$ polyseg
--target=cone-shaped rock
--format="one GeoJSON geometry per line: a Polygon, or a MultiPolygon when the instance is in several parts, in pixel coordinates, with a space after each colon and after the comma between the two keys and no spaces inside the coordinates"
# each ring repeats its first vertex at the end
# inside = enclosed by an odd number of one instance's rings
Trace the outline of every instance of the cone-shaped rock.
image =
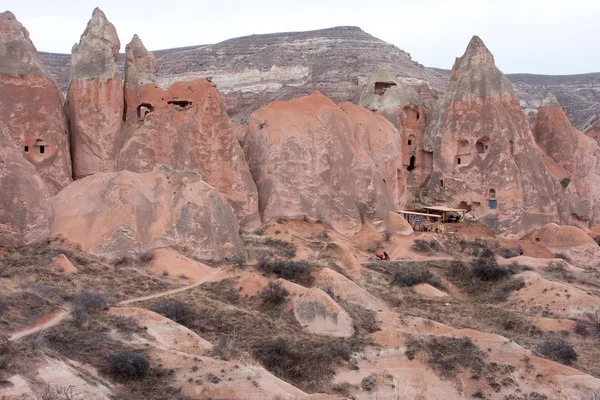
{"type": "Polygon", "coordinates": [[[119,169],[140,172],[151,171],[157,164],[167,164],[181,170],[187,169],[199,172],[205,181],[219,190],[235,209],[240,225],[245,230],[253,230],[259,227],[260,221],[258,210],[258,193],[243,152],[234,134],[220,93],[213,84],[204,79],[187,82],[179,82],[164,90],[153,84],[141,84],[135,92],[126,89],[128,114],[127,128],[135,131],[127,131],[127,139],[119,155],[119,169]],[[138,103],[129,103],[134,100],[138,103]]]}
{"type": "Polygon", "coordinates": [[[591,138],[574,128],[554,95],[549,95],[544,101],[538,112],[533,129],[535,140],[549,159],[547,163],[548,167],[555,179],[561,183],[561,187],[558,191],[560,216],[564,223],[590,228],[600,222],[600,149],[597,143],[591,138]]]}
{"type": "Polygon", "coordinates": [[[0,124],[13,146],[15,151],[20,153],[35,167],[51,194],[55,194],[71,182],[71,161],[69,151],[67,121],[63,111],[62,96],[57,84],[41,61],[34,45],[30,39],[28,31],[20,24],[11,12],[0,13],[0,124]]]}
{"type": "Polygon", "coordinates": [[[123,83],[119,74],[117,62],[120,46],[120,42],[115,29],[100,9],[96,8],[79,42],[72,49],[70,82],[67,100],[71,131],[71,143],[74,177],[80,178],[94,173],[116,171],[116,158],[123,140],[121,130],[123,108],[123,83]]]}
{"type": "Polygon", "coordinates": [[[328,222],[336,231],[351,235],[361,229],[362,222],[376,221],[383,222],[388,212],[396,207],[393,200],[397,195],[397,170],[400,164],[398,148],[399,134],[391,123],[361,107],[345,103],[339,106],[316,91],[313,95],[294,99],[286,102],[274,102],[252,114],[244,146],[249,165],[259,192],[261,215],[266,220],[279,217],[302,218],[306,216],[328,222]]]}
{"type": "Polygon", "coordinates": [[[495,65],[493,56],[479,38],[474,36],[464,55],[456,60],[448,89],[440,100],[429,122],[424,142],[425,150],[433,153],[433,171],[421,192],[421,200],[426,203],[441,203],[456,207],[472,209],[470,215],[482,221],[496,233],[506,237],[520,237],[531,230],[557,218],[554,185],[537,147],[510,82],[495,65]]]}
{"type": "Polygon", "coordinates": [[[15,151],[10,139],[3,134],[2,128],[0,128],[0,185],[1,189],[0,194],[0,246],[21,246],[40,242],[48,239],[50,232],[50,223],[53,213],[48,190],[46,185],[34,167],[19,151],[15,151]]]}

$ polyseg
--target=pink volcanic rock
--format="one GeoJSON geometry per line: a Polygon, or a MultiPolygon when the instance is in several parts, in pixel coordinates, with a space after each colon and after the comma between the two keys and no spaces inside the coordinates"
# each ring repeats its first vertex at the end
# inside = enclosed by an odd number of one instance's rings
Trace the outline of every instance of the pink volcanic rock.
{"type": "Polygon", "coordinates": [[[380,67],[365,86],[361,95],[359,104],[378,113],[393,123],[400,133],[401,140],[400,147],[402,166],[398,173],[403,183],[401,190],[403,194],[400,199],[400,207],[412,201],[421,184],[425,181],[432,169],[433,158],[431,153],[423,150],[423,134],[426,125],[425,114],[426,110],[419,94],[412,86],[400,84],[387,69],[380,67]]]}
{"type": "Polygon", "coordinates": [[[11,12],[0,13],[0,126],[12,141],[14,145],[36,169],[48,187],[50,193],[55,194],[71,182],[71,165],[66,118],[63,111],[62,96],[57,84],[39,57],[36,49],[29,37],[29,33],[16,19],[11,12]]]}
{"type": "Polygon", "coordinates": [[[128,100],[127,127],[133,126],[135,130],[126,134],[128,138],[120,151],[118,169],[139,172],[151,171],[157,164],[167,164],[181,170],[187,169],[199,172],[205,181],[219,190],[234,208],[241,227],[245,230],[255,230],[260,224],[258,209],[258,194],[242,150],[234,134],[220,94],[214,85],[204,79],[187,82],[179,82],[164,90],[153,84],[142,84],[133,95],[128,87],[126,91],[128,99],[136,99],[135,104],[128,100]],[[136,123],[130,123],[131,119],[135,119],[136,123]]]}
{"type": "Polygon", "coordinates": [[[245,257],[245,251],[239,234],[237,222],[232,208],[216,189],[204,182],[197,173],[163,170],[139,174],[128,171],[96,174],[74,182],[52,199],[56,211],[52,226],[52,234],[59,234],[80,245],[84,251],[108,258],[131,256],[144,250],[174,246],[188,251],[190,255],[202,259],[221,260],[236,257],[245,257]]]}
{"type": "Polygon", "coordinates": [[[25,159],[20,150],[16,149],[0,128],[0,185],[1,189],[0,194],[0,246],[21,246],[44,241],[50,236],[50,222],[53,212],[47,187],[33,165],[25,159]]]}
{"type": "Polygon", "coordinates": [[[547,163],[552,174],[561,185],[558,190],[559,200],[559,211],[562,221],[569,224],[589,228],[600,221],[600,146],[591,138],[574,128],[556,99],[553,95],[549,95],[538,112],[533,129],[534,136],[536,141],[553,163],[547,163]]]}
{"type": "Polygon", "coordinates": [[[100,9],[96,8],[79,42],[72,48],[70,82],[67,98],[67,107],[69,115],[74,178],[81,178],[95,173],[116,171],[116,159],[123,141],[121,125],[124,105],[123,94],[123,83],[119,74],[117,62],[120,46],[120,42],[115,29],[100,9]]]}
{"type": "Polygon", "coordinates": [[[389,211],[395,208],[394,199],[398,196],[388,190],[397,187],[397,176],[393,171],[399,167],[392,165],[398,161],[397,146],[398,136],[392,126],[374,114],[368,117],[360,110],[346,103],[341,107],[316,91],[313,95],[294,99],[286,102],[274,102],[252,114],[244,145],[247,160],[258,189],[261,215],[264,220],[279,217],[301,218],[305,216],[322,219],[340,233],[353,234],[361,229],[362,222],[382,222],[389,211]],[[369,143],[385,152],[373,160],[368,149],[369,143]],[[382,138],[374,138],[379,133],[382,138]]]}
{"type": "Polygon", "coordinates": [[[433,152],[433,170],[421,191],[421,201],[429,204],[437,202],[460,208],[471,207],[473,215],[495,232],[503,237],[516,238],[557,218],[555,186],[536,145],[511,83],[495,65],[493,56],[476,35],[469,44],[464,55],[456,60],[448,89],[440,100],[429,122],[424,143],[425,150],[433,152]]]}
{"type": "Polygon", "coordinates": [[[536,240],[546,245],[550,251],[556,254],[562,254],[566,255],[574,262],[587,266],[597,266],[598,260],[600,260],[600,247],[585,231],[573,226],[559,226],[555,223],[551,223],[546,225],[536,233],[536,240]]]}

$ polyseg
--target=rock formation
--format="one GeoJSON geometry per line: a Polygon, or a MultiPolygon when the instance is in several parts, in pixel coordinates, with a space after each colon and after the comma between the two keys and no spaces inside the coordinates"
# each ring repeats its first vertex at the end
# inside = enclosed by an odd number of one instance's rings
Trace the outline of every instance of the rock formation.
{"type": "Polygon", "coordinates": [[[402,190],[404,196],[400,202],[401,206],[411,202],[415,193],[431,172],[433,159],[432,154],[423,150],[423,134],[426,125],[425,118],[425,108],[417,91],[411,86],[404,85],[395,80],[391,73],[380,66],[364,88],[360,98],[359,104],[374,111],[390,120],[400,133],[401,144],[400,148],[403,168],[397,172],[405,176],[402,180],[405,184],[406,190],[402,190]]]}
{"type": "Polygon", "coordinates": [[[48,187],[51,194],[55,194],[71,182],[71,164],[67,128],[67,121],[63,112],[62,96],[57,84],[38,56],[36,48],[30,39],[28,31],[18,22],[11,12],[0,13],[0,127],[18,150],[36,169],[48,187]]]}
{"type": "MultiPolygon", "coordinates": [[[[135,131],[127,134],[128,138],[120,152],[118,166],[120,170],[128,170],[136,172],[146,172],[151,170],[158,164],[167,164],[182,170],[186,169],[199,172],[204,180],[218,189],[234,208],[242,228],[249,230],[255,229],[261,224],[258,212],[258,195],[242,150],[234,134],[219,92],[214,85],[204,79],[173,84],[168,90],[162,90],[154,84],[141,85],[135,93],[128,95],[128,121],[133,118],[141,125],[135,131]],[[131,104],[129,100],[135,98],[139,102],[131,104]]],[[[125,80],[129,82],[134,79],[129,77],[125,80]]]]}
{"type": "Polygon", "coordinates": [[[352,234],[360,230],[363,221],[383,221],[389,211],[396,207],[392,199],[397,198],[398,132],[382,118],[350,104],[337,105],[326,97],[317,92],[312,95],[283,102],[275,102],[252,114],[244,146],[249,165],[258,188],[261,216],[266,220],[279,217],[302,218],[306,216],[325,221],[341,233],[352,234]],[[369,153],[368,146],[373,146],[373,153],[369,153]],[[375,148],[385,153],[376,154],[375,148]]]}
{"type": "Polygon", "coordinates": [[[127,139],[127,135],[132,133],[143,124],[145,113],[150,112],[150,108],[144,109],[138,109],[138,105],[143,104],[140,98],[141,92],[137,89],[142,86],[152,84],[156,82],[156,61],[153,53],[147,50],[138,35],[134,35],[130,43],[126,45],[125,77],[124,88],[125,125],[124,130],[127,139]]]}
{"type": "Polygon", "coordinates": [[[572,226],[560,226],[554,223],[550,223],[541,228],[535,235],[536,240],[546,245],[548,249],[557,254],[563,254],[573,261],[584,266],[596,266],[600,257],[600,247],[589,235],[579,228],[572,226]]]}
{"type": "Polygon", "coordinates": [[[0,127],[0,185],[2,189],[0,193],[0,246],[22,246],[47,240],[50,235],[50,220],[53,214],[49,193],[46,185],[32,164],[26,160],[19,149],[15,148],[0,127]]]}
{"type": "Polygon", "coordinates": [[[70,82],[67,99],[67,105],[70,121],[71,148],[72,152],[74,178],[81,178],[95,173],[116,171],[116,159],[123,141],[121,127],[124,104],[123,95],[123,83],[120,77],[117,62],[120,46],[120,42],[115,29],[100,9],[96,8],[79,42],[72,48],[70,82]]]}
{"type": "Polygon", "coordinates": [[[565,223],[590,228],[600,221],[600,148],[594,140],[574,128],[554,96],[550,95],[544,101],[538,112],[533,129],[535,140],[549,158],[548,168],[555,179],[561,186],[558,191],[560,218],[565,223]]]}
{"type": "Polygon", "coordinates": [[[433,171],[421,192],[421,199],[427,203],[442,202],[455,207],[471,208],[471,214],[492,229],[495,233],[505,237],[518,237],[557,218],[557,210],[553,182],[542,159],[510,82],[495,65],[493,56],[476,35],[469,44],[464,55],[456,60],[448,90],[440,100],[428,126],[424,142],[425,150],[433,153],[433,171]]]}
{"type": "Polygon", "coordinates": [[[221,260],[245,256],[243,244],[238,234],[238,225],[232,208],[215,189],[203,181],[197,173],[173,171],[164,168],[158,171],[139,174],[127,171],[115,173],[99,173],[74,182],[52,199],[56,211],[51,230],[54,235],[60,235],[81,246],[84,251],[111,259],[134,255],[139,252],[151,249],[173,246],[186,250],[192,256],[203,259],[221,260]]]}

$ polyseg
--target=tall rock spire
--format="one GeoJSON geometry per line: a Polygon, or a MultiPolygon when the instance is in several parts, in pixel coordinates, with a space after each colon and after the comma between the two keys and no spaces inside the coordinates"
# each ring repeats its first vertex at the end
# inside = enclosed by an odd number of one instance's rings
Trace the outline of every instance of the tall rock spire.
{"type": "Polygon", "coordinates": [[[544,101],[537,114],[536,120],[533,126],[533,132],[536,141],[547,157],[546,162],[555,180],[561,184],[561,188],[557,191],[559,200],[559,212],[563,222],[573,225],[590,228],[596,224],[600,223],[600,176],[598,172],[600,168],[600,149],[597,143],[591,138],[574,128],[554,95],[550,94],[544,101]]]}
{"type": "Polygon", "coordinates": [[[532,230],[558,218],[554,183],[539,152],[510,82],[495,65],[493,56],[476,35],[471,41],[463,56],[456,60],[450,84],[429,122],[424,141],[425,150],[433,159],[433,171],[421,193],[421,200],[426,203],[442,203],[461,208],[468,207],[472,209],[471,215],[485,223],[496,233],[505,237],[520,237],[532,230]]]}
{"type": "Polygon", "coordinates": [[[126,47],[125,78],[125,89],[135,90],[140,86],[146,84],[155,83],[157,78],[156,71],[156,60],[153,54],[147,50],[142,41],[136,33],[130,42],[126,47]]]}
{"type": "Polygon", "coordinates": [[[55,194],[71,182],[71,165],[66,118],[63,111],[61,94],[58,86],[40,59],[36,49],[29,37],[29,33],[10,12],[0,13],[0,126],[10,140],[15,151],[20,153],[35,167],[51,194],[55,194]]]}
{"type": "Polygon", "coordinates": [[[68,94],[68,109],[71,126],[71,146],[73,154],[73,162],[74,178],[80,178],[94,173],[116,171],[116,158],[122,142],[123,84],[119,74],[117,61],[120,47],[120,43],[116,30],[100,9],[96,8],[79,42],[72,49],[70,84],[68,94]]]}

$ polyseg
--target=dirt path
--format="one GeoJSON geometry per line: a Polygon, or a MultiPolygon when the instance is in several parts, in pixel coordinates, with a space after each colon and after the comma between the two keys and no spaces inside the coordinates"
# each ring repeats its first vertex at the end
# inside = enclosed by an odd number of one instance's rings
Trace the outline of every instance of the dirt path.
{"type": "Polygon", "coordinates": [[[58,309],[52,317],[44,322],[40,322],[34,326],[30,328],[13,333],[9,338],[9,341],[15,341],[27,336],[34,334],[52,327],[57,325],[65,318],[71,313],[71,310],[58,309]]]}
{"type": "MultiPolygon", "coordinates": [[[[57,325],[71,313],[71,310],[58,309],[54,311],[55,314],[51,318],[44,321],[44,319],[32,327],[14,333],[9,337],[9,341],[15,341],[27,336],[49,329],[57,325]]],[[[191,285],[171,290],[150,295],[126,300],[120,302],[115,306],[125,306],[134,303],[167,296],[190,290],[203,284],[222,271],[218,270],[213,273],[196,282],[191,285]]]]}

